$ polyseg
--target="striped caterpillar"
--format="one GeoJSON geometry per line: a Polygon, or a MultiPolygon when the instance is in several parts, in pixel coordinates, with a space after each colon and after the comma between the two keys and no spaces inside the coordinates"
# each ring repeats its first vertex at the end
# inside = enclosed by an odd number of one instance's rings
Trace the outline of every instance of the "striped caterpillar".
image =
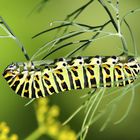
{"type": "Polygon", "coordinates": [[[110,87],[120,87],[125,86],[134,82],[138,75],[140,70],[140,65],[137,59],[131,56],[109,56],[103,57],[99,56],[91,57],[83,57],[79,56],[70,60],[66,60],[63,58],[58,59],[48,65],[45,61],[38,62],[40,61],[27,62],[23,63],[13,63],[8,66],[4,71],[3,75],[9,85],[16,93],[22,97],[32,98],[36,98],[43,97],[57,93],[71,90],[76,89],[93,88],[110,87]]]}

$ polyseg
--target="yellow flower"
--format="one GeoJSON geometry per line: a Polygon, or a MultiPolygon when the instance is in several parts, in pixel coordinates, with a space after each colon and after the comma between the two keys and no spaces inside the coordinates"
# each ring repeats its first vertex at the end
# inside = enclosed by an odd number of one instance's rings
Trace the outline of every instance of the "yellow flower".
{"type": "Polygon", "coordinates": [[[48,132],[46,132],[50,134],[48,135],[51,135],[53,137],[57,136],[57,135],[59,132],[60,126],[59,128],[59,123],[56,122],[52,124],[47,127],[48,132]]]}
{"type": "Polygon", "coordinates": [[[69,131],[68,134],[68,139],[66,140],[76,140],[76,133],[75,135],[74,131],[69,131]]]}
{"type": "Polygon", "coordinates": [[[59,109],[59,107],[55,105],[53,105],[49,110],[49,115],[52,117],[58,117],[60,112],[59,109]]]}
{"type": "Polygon", "coordinates": [[[46,98],[42,98],[37,100],[38,101],[36,107],[36,114],[37,120],[39,125],[43,123],[44,123],[45,119],[45,115],[48,110],[48,100],[46,98]]]}
{"type": "Polygon", "coordinates": [[[58,140],[76,140],[76,134],[74,133],[75,132],[69,129],[66,128],[60,132],[58,136],[58,140]]]}
{"type": "Polygon", "coordinates": [[[8,139],[7,135],[0,134],[0,140],[8,140],[8,139]]]}
{"type": "Polygon", "coordinates": [[[0,131],[1,131],[7,126],[5,122],[1,122],[0,125],[0,131]]]}
{"type": "Polygon", "coordinates": [[[14,134],[10,136],[9,135],[10,129],[5,122],[1,122],[0,125],[0,140],[18,140],[18,136],[15,134],[14,134]]]}
{"type": "Polygon", "coordinates": [[[13,134],[10,138],[10,140],[18,140],[18,136],[15,134],[13,134]]]}
{"type": "Polygon", "coordinates": [[[0,125],[0,132],[2,136],[5,136],[9,133],[10,129],[5,122],[1,122],[0,125]]]}
{"type": "Polygon", "coordinates": [[[7,134],[10,132],[10,128],[7,126],[5,126],[2,131],[2,133],[7,134]]]}
{"type": "Polygon", "coordinates": [[[41,98],[37,100],[39,106],[44,106],[42,105],[46,106],[48,104],[49,100],[46,98],[41,98]]]}
{"type": "Polygon", "coordinates": [[[60,121],[58,121],[57,117],[59,116],[60,112],[60,110],[58,106],[54,105],[50,107],[48,104],[49,100],[46,98],[41,98],[37,100],[36,107],[36,115],[39,127],[38,125],[38,127],[40,135],[46,134],[47,135],[51,137],[52,139],[57,140],[76,140],[76,134],[69,128],[65,126],[62,126],[60,121]]]}

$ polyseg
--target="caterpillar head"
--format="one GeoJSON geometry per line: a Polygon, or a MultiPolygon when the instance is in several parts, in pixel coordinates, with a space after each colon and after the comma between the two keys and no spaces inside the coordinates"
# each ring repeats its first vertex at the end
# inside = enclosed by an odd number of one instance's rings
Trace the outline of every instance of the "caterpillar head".
{"type": "Polygon", "coordinates": [[[8,71],[8,72],[12,72],[17,71],[18,67],[16,63],[12,63],[6,67],[3,74],[8,71]]]}
{"type": "Polygon", "coordinates": [[[18,74],[19,73],[18,68],[16,63],[12,63],[6,67],[3,73],[3,77],[7,80],[12,77],[18,74]]]}
{"type": "Polygon", "coordinates": [[[23,74],[24,73],[28,73],[28,70],[32,71],[31,70],[31,69],[35,69],[31,66],[30,67],[30,70],[28,67],[29,64],[30,66],[31,64],[32,63],[24,63],[18,62],[20,63],[12,63],[6,67],[3,73],[4,78],[6,79],[6,77],[10,76],[14,76],[18,75],[22,73],[23,74]]]}

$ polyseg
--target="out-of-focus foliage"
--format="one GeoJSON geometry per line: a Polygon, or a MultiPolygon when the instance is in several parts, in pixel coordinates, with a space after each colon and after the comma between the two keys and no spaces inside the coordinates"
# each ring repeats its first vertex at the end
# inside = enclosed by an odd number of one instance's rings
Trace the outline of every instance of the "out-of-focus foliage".
{"type": "Polygon", "coordinates": [[[76,135],[74,131],[72,130],[67,126],[62,126],[61,122],[58,119],[59,114],[60,116],[60,111],[58,106],[54,105],[50,106],[48,104],[49,101],[48,98],[41,98],[40,100],[39,98],[35,104],[35,109],[36,115],[38,126],[38,128],[29,135],[26,139],[27,140],[32,140],[37,139],[42,136],[45,135],[48,137],[52,138],[54,140],[76,140],[76,135]]]}

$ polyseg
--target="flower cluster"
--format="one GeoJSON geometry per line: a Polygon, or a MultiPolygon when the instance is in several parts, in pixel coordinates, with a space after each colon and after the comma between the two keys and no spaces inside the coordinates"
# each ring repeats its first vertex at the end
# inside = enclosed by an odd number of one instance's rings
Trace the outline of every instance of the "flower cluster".
{"type": "Polygon", "coordinates": [[[15,134],[13,134],[9,136],[10,129],[8,125],[4,122],[1,122],[0,125],[0,140],[18,140],[18,136],[15,134]]]}
{"type": "Polygon", "coordinates": [[[58,140],[76,140],[76,136],[75,132],[71,130],[68,126],[64,126],[58,121],[57,117],[59,116],[60,112],[59,107],[55,105],[49,106],[48,103],[48,98],[40,98],[42,99],[38,99],[35,107],[36,109],[36,115],[39,128],[39,131],[42,135],[45,134],[49,136],[53,139],[58,140]]]}

